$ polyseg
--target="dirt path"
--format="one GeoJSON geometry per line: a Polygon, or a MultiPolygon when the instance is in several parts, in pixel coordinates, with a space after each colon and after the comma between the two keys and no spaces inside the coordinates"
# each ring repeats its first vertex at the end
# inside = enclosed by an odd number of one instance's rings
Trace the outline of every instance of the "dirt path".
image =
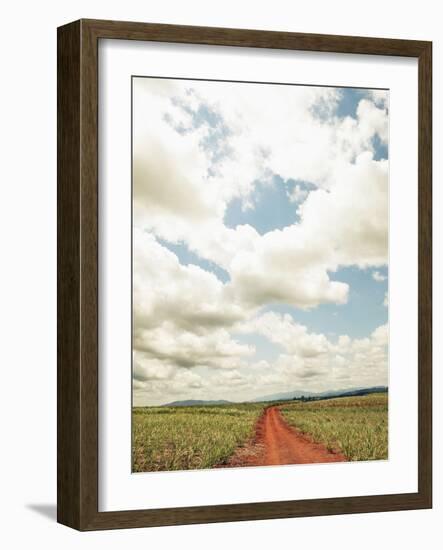
{"type": "Polygon", "coordinates": [[[298,464],[336,462],[342,462],[348,459],[340,452],[331,452],[324,446],[314,442],[291,427],[284,420],[278,407],[267,407],[256,425],[256,435],[254,441],[238,449],[224,466],[226,467],[298,464]]]}

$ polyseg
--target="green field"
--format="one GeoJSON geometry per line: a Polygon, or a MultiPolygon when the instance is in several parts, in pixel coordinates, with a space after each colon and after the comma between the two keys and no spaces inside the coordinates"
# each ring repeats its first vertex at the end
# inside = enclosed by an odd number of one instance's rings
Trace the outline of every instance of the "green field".
{"type": "Polygon", "coordinates": [[[324,444],[329,450],[338,449],[351,460],[355,461],[388,459],[388,394],[372,394],[364,396],[340,398],[301,403],[295,402],[281,407],[282,414],[289,424],[295,427],[300,431],[311,435],[314,440],[324,444]]]}
{"type": "MultiPolygon", "coordinates": [[[[267,403],[172,407],[138,407],[133,409],[133,448],[132,452],[134,472],[200,469],[210,468],[228,459],[238,447],[253,437],[256,423],[267,403]]],[[[339,450],[351,460],[367,460],[386,459],[388,454],[388,394],[373,394],[359,397],[346,397],[306,402],[296,401],[279,403],[282,414],[288,423],[331,450],[339,450]]]]}
{"type": "Polygon", "coordinates": [[[248,404],[181,407],[153,407],[135,408],[133,412],[133,472],[173,470],[203,469],[209,468],[229,457],[237,447],[253,436],[255,424],[263,409],[263,405],[248,404]]]}

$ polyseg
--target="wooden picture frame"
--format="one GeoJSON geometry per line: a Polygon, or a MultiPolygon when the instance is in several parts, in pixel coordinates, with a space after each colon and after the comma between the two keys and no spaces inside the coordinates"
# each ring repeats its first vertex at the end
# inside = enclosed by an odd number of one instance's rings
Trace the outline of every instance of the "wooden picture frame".
{"type": "Polygon", "coordinates": [[[93,530],[295,517],[428,508],[432,506],[432,227],[431,211],[432,203],[432,42],[308,34],[91,20],[80,20],[58,28],[58,483],[58,522],[80,530],[93,530]],[[418,59],[419,115],[419,164],[418,168],[419,260],[418,454],[418,492],[413,493],[287,501],[109,512],[98,512],[98,188],[98,43],[100,39],[151,41],[322,52],[412,57],[418,59]]]}

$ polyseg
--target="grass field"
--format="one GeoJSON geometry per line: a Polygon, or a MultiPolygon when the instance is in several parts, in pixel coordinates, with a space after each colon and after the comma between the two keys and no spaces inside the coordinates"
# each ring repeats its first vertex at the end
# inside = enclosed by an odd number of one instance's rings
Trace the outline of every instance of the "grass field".
{"type": "Polygon", "coordinates": [[[238,445],[243,443],[254,434],[255,424],[263,409],[263,405],[248,404],[228,405],[180,407],[153,407],[135,408],[133,412],[133,472],[199,469],[209,468],[230,456],[238,445]]]}
{"type": "MultiPolygon", "coordinates": [[[[139,407],[133,409],[133,472],[140,472],[200,469],[210,468],[224,461],[232,455],[236,448],[252,438],[256,423],[267,403],[245,404],[178,407],[139,407]]],[[[278,403],[285,420],[300,431],[309,435],[315,441],[324,444],[329,450],[338,449],[349,459],[354,461],[384,459],[388,457],[388,394],[373,394],[364,396],[337,398],[319,401],[303,402],[298,401],[278,403]]]]}
{"type": "Polygon", "coordinates": [[[310,434],[315,441],[325,444],[329,450],[339,449],[351,460],[357,461],[383,459],[388,459],[388,394],[373,394],[364,396],[331,399],[309,402],[296,402],[283,405],[280,410],[287,422],[302,432],[310,434]]]}

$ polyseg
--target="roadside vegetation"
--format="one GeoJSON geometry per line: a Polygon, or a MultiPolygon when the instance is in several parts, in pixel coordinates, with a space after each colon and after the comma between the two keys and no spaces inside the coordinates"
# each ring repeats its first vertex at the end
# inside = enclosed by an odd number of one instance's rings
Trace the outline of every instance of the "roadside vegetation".
{"type": "Polygon", "coordinates": [[[330,450],[339,450],[351,460],[356,461],[388,459],[388,393],[383,393],[354,397],[338,398],[307,402],[294,402],[282,404],[281,409],[282,415],[289,424],[301,432],[307,434],[315,441],[323,444],[330,450]]]}
{"type": "MultiPolygon", "coordinates": [[[[239,404],[200,406],[153,407],[137,407],[133,409],[133,443],[132,456],[133,472],[206,469],[225,462],[236,450],[254,437],[256,424],[265,407],[272,403],[245,403],[239,404]]],[[[344,397],[312,401],[289,401],[271,404],[279,406],[283,417],[287,423],[310,439],[323,444],[331,451],[341,451],[349,460],[356,461],[388,459],[388,393],[381,393],[354,397],[344,397]]]]}
{"type": "Polygon", "coordinates": [[[133,472],[203,469],[212,467],[229,457],[237,447],[243,444],[254,435],[256,423],[263,409],[263,405],[255,404],[177,407],[153,407],[133,408],[133,472]]]}

